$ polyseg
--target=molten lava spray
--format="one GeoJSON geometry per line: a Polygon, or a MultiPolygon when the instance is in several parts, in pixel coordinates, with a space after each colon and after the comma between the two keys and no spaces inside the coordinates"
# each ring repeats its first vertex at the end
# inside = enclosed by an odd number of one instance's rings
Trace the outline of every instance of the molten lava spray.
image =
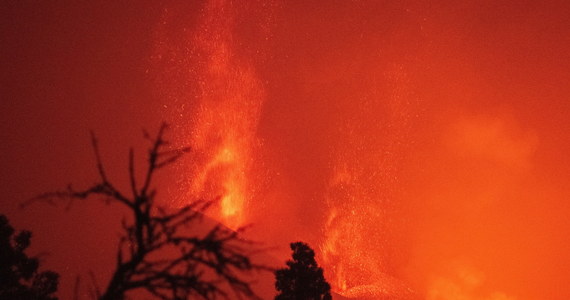
{"type": "MultiPolygon", "coordinates": [[[[184,74],[185,78],[175,78],[176,82],[191,87],[187,90],[178,88],[179,97],[190,97],[191,101],[187,98],[177,98],[175,103],[181,107],[181,123],[177,123],[189,140],[180,142],[189,144],[193,151],[193,164],[183,171],[186,175],[181,184],[186,189],[184,199],[218,200],[209,214],[231,228],[237,229],[248,222],[248,207],[255,194],[255,187],[251,181],[256,178],[252,171],[256,151],[260,145],[260,140],[256,135],[261,109],[265,96],[264,88],[249,59],[237,53],[236,46],[235,27],[237,10],[236,5],[226,0],[206,1],[200,9],[197,19],[198,23],[191,33],[184,31],[186,35],[181,37],[185,42],[184,46],[189,51],[186,63],[182,68],[188,68],[190,72],[184,74]]],[[[163,26],[173,20],[166,9],[163,26]]],[[[159,47],[159,56],[161,60],[164,49],[159,47]]],[[[241,8],[251,8],[254,3],[241,8]]]]}
{"type": "Polygon", "coordinates": [[[243,224],[247,215],[246,207],[252,196],[252,188],[248,181],[252,177],[250,173],[254,149],[259,143],[255,137],[264,95],[263,88],[250,64],[244,59],[236,59],[236,54],[232,44],[232,32],[234,20],[229,3],[225,1],[209,1],[203,9],[203,14],[193,43],[203,54],[205,58],[199,81],[198,105],[196,114],[190,127],[193,131],[191,147],[204,155],[204,161],[196,166],[196,176],[191,179],[190,195],[203,195],[200,197],[207,199],[217,195],[221,196],[218,218],[228,225],[235,228],[243,224]]]}
{"type": "MultiPolygon", "coordinates": [[[[93,269],[100,287],[107,282],[114,265],[118,229],[123,212],[94,201],[74,206],[75,217],[39,205],[32,210],[18,210],[18,202],[71,181],[78,188],[92,185],[97,173],[84,172],[76,179],[78,169],[92,167],[92,153],[82,138],[90,127],[101,139],[101,152],[110,180],[128,192],[124,155],[126,146],[147,147],[138,137],[141,125],[151,130],[163,119],[173,125],[168,137],[174,145],[193,148],[158,185],[158,197],[176,208],[193,200],[217,200],[208,215],[234,229],[252,223],[246,235],[278,250],[268,253],[280,267],[290,255],[288,243],[301,240],[311,245],[338,299],[502,300],[570,299],[570,117],[570,1],[564,0],[438,0],[305,0],[301,1],[253,0],[149,0],[130,5],[123,1],[0,1],[0,117],[2,148],[0,154],[1,208],[15,227],[34,232],[31,254],[48,251],[45,267],[62,273],[61,299],[70,298],[75,275],[93,269]]],[[[272,299],[273,285],[268,281],[264,298],[272,299]]],[[[137,151],[134,159],[144,160],[144,154],[137,151]]]]}
{"type": "Polygon", "coordinates": [[[327,213],[323,231],[323,240],[320,247],[327,277],[332,283],[338,293],[348,297],[352,297],[396,295],[403,296],[408,292],[403,284],[387,275],[391,224],[393,220],[393,203],[398,184],[400,157],[394,154],[405,151],[411,115],[416,104],[415,97],[408,92],[406,73],[401,66],[391,66],[383,73],[382,82],[377,82],[362,92],[367,100],[361,105],[353,109],[339,127],[338,140],[332,147],[332,160],[330,177],[325,194],[327,213]],[[379,122],[369,114],[378,111],[384,112],[384,122],[379,122]],[[379,92],[381,86],[390,87],[388,94],[379,92]],[[381,137],[377,132],[386,132],[381,137]]]}
{"type": "Polygon", "coordinates": [[[569,274],[566,236],[570,233],[567,199],[570,193],[564,183],[570,176],[570,164],[557,162],[570,147],[566,133],[570,76],[567,4],[554,3],[529,9],[505,1],[431,4],[420,1],[391,2],[366,1],[238,2],[213,0],[189,4],[172,4],[163,11],[162,23],[157,26],[154,61],[168,117],[176,126],[180,144],[190,144],[194,151],[189,164],[179,167],[182,188],[173,191],[181,202],[199,199],[220,199],[210,215],[233,228],[252,223],[252,236],[280,249],[275,254],[280,262],[286,260],[288,242],[302,240],[313,246],[334,292],[348,298],[375,299],[564,299],[570,296],[570,288],[561,288],[569,274]]]}

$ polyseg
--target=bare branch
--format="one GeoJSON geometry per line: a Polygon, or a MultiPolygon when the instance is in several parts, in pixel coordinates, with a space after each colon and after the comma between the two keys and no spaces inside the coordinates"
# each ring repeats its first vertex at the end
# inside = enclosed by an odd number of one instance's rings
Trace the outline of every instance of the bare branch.
{"type": "Polygon", "coordinates": [[[148,165],[146,177],[141,192],[142,195],[146,194],[147,191],[152,182],[152,178],[156,169],[156,165],[158,157],[159,149],[164,145],[163,139],[163,135],[168,126],[166,123],[162,123],[159,129],[157,136],[153,142],[151,149],[149,150],[148,165]]]}
{"type": "Polygon", "coordinates": [[[79,294],[81,279],[79,275],[77,275],[76,278],[74,286],[74,300],[79,300],[79,294]]]}
{"type": "Polygon", "coordinates": [[[92,287],[95,294],[97,298],[100,298],[101,296],[101,294],[99,286],[98,286],[96,278],[93,272],[94,271],[90,271],[89,273],[92,283],[92,287]]]}
{"type": "Polygon", "coordinates": [[[249,257],[255,252],[246,250],[253,247],[251,243],[240,238],[241,229],[235,232],[219,224],[201,235],[195,229],[199,221],[203,220],[203,213],[214,203],[219,201],[219,197],[212,200],[198,200],[178,209],[170,209],[156,206],[154,200],[156,192],[152,184],[156,171],[174,163],[190,150],[190,148],[164,149],[169,143],[163,138],[168,126],[163,123],[153,139],[145,131],[143,136],[151,142],[148,152],[145,178],[141,187],[136,184],[134,149],[129,149],[129,178],[132,197],[126,197],[109,181],[103,165],[95,135],[91,133],[92,140],[100,182],[84,190],[76,190],[69,186],[66,190],[42,194],[22,204],[24,206],[36,201],[43,201],[54,204],[56,199],[69,199],[68,207],[74,199],[86,199],[93,196],[103,196],[110,202],[118,202],[126,205],[129,209],[129,216],[122,219],[121,225],[123,230],[116,252],[116,268],[105,290],[101,293],[91,273],[95,295],[101,300],[109,300],[124,299],[128,292],[142,288],[159,299],[184,299],[195,297],[203,299],[232,298],[248,298],[259,299],[251,288],[251,283],[241,278],[243,274],[255,270],[270,270],[267,267],[253,263],[249,257]]]}
{"type": "Polygon", "coordinates": [[[134,162],[134,152],[133,148],[130,148],[129,153],[129,173],[131,189],[134,198],[138,197],[138,193],[136,185],[134,162]]]}
{"type": "Polygon", "coordinates": [[[100,154],[99,148],[98,145],[98,141],[93,131],[90,131],[92,145],[96,159],[96,163],[99,174],[103,183],[109,182],[108,181],[104,168],[100,154]]]}

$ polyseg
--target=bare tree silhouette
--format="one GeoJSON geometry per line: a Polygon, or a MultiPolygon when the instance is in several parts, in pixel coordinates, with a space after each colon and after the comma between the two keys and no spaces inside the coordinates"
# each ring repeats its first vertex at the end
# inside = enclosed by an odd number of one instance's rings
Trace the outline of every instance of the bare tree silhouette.
{"type": "Polygon", "coordinates": [[[129,210],[130,218],[122,220],[123,233],[118,246],[115,270],[105,290],[96,294],[100,300],[112,300],[125,299],[127,293],[137,290],[145,290],[160,299],[186,299],[190,297],[196,297],[204,299],[231,298],[259,298],[252,289],[249,281],[243,278],[255,270],[270,270],[262,265],[256,264],[250,259],[252,243],[239,237],[240,230],[234,231],[218,224],[201,235],[194,226],[202,219],[202,214],[215,200],[196,201],[179,209],[173,210],[158,206],[155,201],[156,190],[153,186],[153,180],[157,171],[175,162],[191,149],[181,148],[172,149],[164,137],[167,125],[163,124],[154,138],[145,132],[144,136],[152,143],[148,151],[147,169],[141,185],[137,184],[134,162],[134,149],[129,150],[129,171],[130,195],[125,194],[109,181],[101,157],[96,136],[92,133],[92,141],[100,182],[84,190],[76,190],[69,186],[67,190],[42,194],[30,201],[44,200],[51,202],[55,199],[84,199],[100,196],[107,198],[109,202],[118,202],[129,210]]]}

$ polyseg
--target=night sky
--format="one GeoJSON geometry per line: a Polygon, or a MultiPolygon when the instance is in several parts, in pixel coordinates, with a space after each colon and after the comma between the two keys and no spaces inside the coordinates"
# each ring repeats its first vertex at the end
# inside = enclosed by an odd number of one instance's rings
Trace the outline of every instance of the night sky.
{"type": "Polygon", "coordinates": [[[174,145],[189,145],[194,151],[160,177],[159,192],[162,203],[174,209],[199,197],[222,197],[208,215],[232,228],[252,223],[248,236],[276,248],[267,254],[277,262],[287,260],[289,242],[304,240],[316,250],[317,258],[335,292],[348,298],[453,300],[569,299],[570,295],[570,187],[570,117],[570,4],[564,1],[209,1],[93,1],[2,1],[0,8],[0,189],[0,213],[6,214],[14,227],[33,231],[31,253],[42,253],[42,265],[61,273],[60,299],[70,298],[76,275],[92,271],[103,288],[112,269],[122,210],[97,199],[54,207],[40,202],[21,210],[18,204],[38,194],[68,186],[85,187],[98,180],[88,133],[92,129],[99,138],[103,159],[113,180],[127,188],[127,151],[132,145],[141,164],[145,154],[142,128],[154,132],[164,120],[172,125],[169,135],[174,145]]]}

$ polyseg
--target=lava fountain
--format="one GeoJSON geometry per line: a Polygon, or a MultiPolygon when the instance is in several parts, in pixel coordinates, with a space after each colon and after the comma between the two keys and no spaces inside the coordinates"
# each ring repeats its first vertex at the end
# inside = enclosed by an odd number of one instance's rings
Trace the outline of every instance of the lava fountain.
{"type": "Polygon", "coordinates": [[[245,225],[249,221],[247,213],[256,189],[252,182],[255,177],[252,173],[255,154],[261,142],[256,133],[262,105],[265,98],[263,86],[249,60],[236,52],[235,24],[238,11],[237,5],[223,0],[206,1],[198,10],[197,25],[189,32],[184,29],[179,38],[182,42],[176,50],[169,44],[167,32],[170,23],[176,23],[176,16],[165,9],[163,26],[159,28],[157,53],[160,60],[165,60],[164,56],[170,55],[172,60],[164,63],[177,71],[174,79],[179,86],[170,90],[176,93],[174,102],[181,116],[175,123],[189,140],[179,142],[190,145],[193,150],[192,166],[183,167],[184,178],[192,178],[181,183],[185,191],[180,199],[219,199],[209,212],[210,216],[235,229],[245,225]]]}
{"type": "MultiPolygon", "coordinates": [[[[276,174],[282,170],[258,170],[262,141],[257,133],[263,107],[268,98],[256,68],[259,63],[260,47],[253,47],[258,61],[253,61],[245,55],[236,24],[243,24],[245,8],[239,8],[230,1],[208,0],[199,10],[191,29],[177,31],[183,38],[168,40],[170,22],[179,27],[171,11],[165,11],[164,22],[158,31],[157,56],[163,72],[168,69],[176,84],[163,83],[173,95],[177,122],[194,151],[191,166],[179,169],[184,179],[181,200],[220,198],[210,215],[233,229],[250,223],[278,222],[260,212],[261,208],[271,208],[262,202],[267,195],[257,192],[266,188],[259,185],[261,174],[276,174]]],[[[386,255],[388,246],[391,215],[392,190],[397,183],[399,158],[396,154],[404,148],[409,127],[410,111],[414,106],[407,84],[407,74],[402,65],[393,63],[384,66],[378,65],[372,69],[381,74],[370,81],[358,86],[364,90],[357,95],[360,105],[349,105],[350,101],[338,99],[345,106],[338,116],[333,116],[333,127],[328,129],[336,138],[324,147],[329,160],[330,170],[317,170],[327,177],[325,187],[306,208],[323,205],[319,217],[288,234],[289,241],[306,238],[315,248],[334,291],[346,297],[364,297],[405,296],[409,292],[404,284],[389,275],[389,266],[386,255]],[[377,121],[378,112],[382,112],[383,122],[377,121]],[[310,235],[316,229],[319,235],[310,235]]],[[[265,4],[258,3],[252,13],[250,9],[245,16],[266,20],[257,25],[261,37],[269,36],[267,28],[268,10],[265,4]]],[[[296,221],[298,211],[289,208],[282,211],[273,211],[265,214],[296,221]]],[[[273,191],[275,201],[291,201],[302,204],[301,199],[290,199],[287,190],[273,191]]],[[[290,223],[278,223],[284,229],[295,226],[290,223]]],[[[299,183],[311,187],[318,185],[314,182],[299,183]]],[[[269,139],[279,138],[270,133],[269,139]]],[[[328,116],[314,116],[317,120],[328,116]]],[[[314,166],[306,166],[309,171],[314,166]]]]}
{"type": "Polygon", "coordinates": [[[346,114],[346,119],[340,127],[337,142],[333,144],[331,177],[328,183],[325,198],[328,212],[323,229],[323,241],[320,246],[321,253],[327,277],[332,283],[335,291],[343,296],[352,298],[367,297],[392,297],[405,298],[413,294],[404,284],[389,275],[390,232],[393,225],[393,204],[399,176],[400,158],[397,154],[401,154],[407,147],[406,142],[410,128],[410,121],[417,102],[407,86],[407,74],[401,65],[392,65],[389,70],[383,72],[382,82],[371,83],[372,88],[363,91],[364,103],[346,114]],[[384,111],[383,121],[379,122],[368,114],[384,111]],[[381,136],[377,132],[386,132],[381,136]],[[383,86],[387,89],[376,88],[383,86]]]}
{"type": "MultiPolygon", "coordinates": [[[[560,66],[565,61],[548,60],[548,53],[511,24],[519,24],[561,57],[569,52],[555,44],[566,36],[542,26],[541,15],[505,3],[500,8],[489,4],[447,2],[432,6],[423,2],[331,1],[325,5],[318,1],[287,2],[214,0],[182,4],[164,11],[162,22],[158,27],[153,58],[162,79],[158,83],[165,95],[166,118],[175,124],[180,143],[193,147],[192,160],[179,168],[180,185],[172,193],[182,202],[198,199],[220,199],[209,215],[234,229],[252,223],[262,241],[279,248],[279,261],[286,260],[288,242],[303,240],[313,247],[334,292],[348,298],[401,299],[420,297],[432,300],[463,299],[517,299],[515,290],[533,300],[544,291],[538,286],[555,286],[545,278],[532,288],[525,282],[540,280],[530,276],[542,261],[551,274],[563,274],[547,253],[565,247],[566,218],[543,207],[543,202],[558,208],[565,188],[549,171],[559,168],[538,144],[567,147],[556,134],[567,119],[561,116],[567,101],[555,93],[544,95],[530,88],[535,85],[547,90],[554,84],[548,78],[525,76],[543,70],[522,64],[531,58],[544,67],[560,66]],[[550,189],[551,197],[547,200],[541,193],[550,189]],[[531,185],[541,180],[557,184],[531,185]],[[552,106],[541,105],[544,96],[552,106]],[[503,19],[512,10],[516,14],[503,19]]],[[[567,17],[552,18],[552,28],[565,28],[567,17]]],[[[555,15],[556,5],[536,10],[555,15]]]]}
{"type": "Polygon", "coordinates": [[[198,28],[194,40],[196,47],[201,50],[205,58],[199,83],[198,106],[191,126],[193,131],[191,146],[204,156],[204,160],[194,168],[197,176],[192,179],[190,193],[206,199],[219,195],[221,197],[217,217],[230,227],[235,228],[242,226],[247,219],[247,205],[252,200],[253,189],[250,183],[253,152],[260,144],[255,135],[264,96],[263,88],[252,67],[245,59],[237,59],[233,46],[232,33],[234,20],[229,1],[209,1],[204,8],[201,24],[198,28]]]}

